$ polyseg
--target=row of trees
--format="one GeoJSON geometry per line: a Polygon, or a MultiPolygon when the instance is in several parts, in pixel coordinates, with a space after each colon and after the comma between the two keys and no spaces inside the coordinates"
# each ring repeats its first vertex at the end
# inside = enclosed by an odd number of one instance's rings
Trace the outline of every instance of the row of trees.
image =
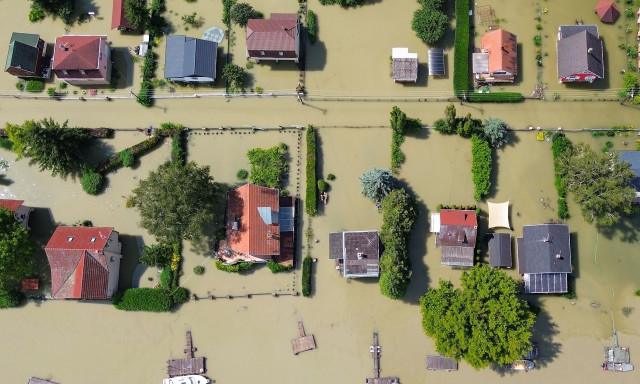
{"type": "Polygon", "coordinates": [[[473,136],[480,136],[487,140],[493,148],[500,148],[509,143],[509,126],[501,118],[489,118],[484,121],[472,117],[470,113],[463,117],[458,117],[455,106],[452,103],[445,107],[444,118],[435,121],[434,126],[436,131],[445,134],[457,134],[465,138],[469,138],[473,136]]]}

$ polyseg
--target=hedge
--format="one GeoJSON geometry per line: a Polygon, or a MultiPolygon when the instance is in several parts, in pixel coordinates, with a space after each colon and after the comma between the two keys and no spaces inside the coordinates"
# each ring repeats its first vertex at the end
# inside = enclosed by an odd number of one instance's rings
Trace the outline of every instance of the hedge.
{"type": "Polygon", "coordinates": [[[189,291],[182,287],[178,287],[170,293],[171,300],[173,305],[181,304],[187,301],[188,301],[189,295],[189,291]]]}
{"type": "Polygon", "coordinates": [[[312,289],[311,285],[312,265],[312,258],[308,255],[303,259],[302,274],[302,295],[305,297],[310,297],[312,289]]]}
{"type": "Polygon", "coordinates": [[[166,312],[170,310],[172,306],[172,300],[168,291],[161,288],[133,288],[118,292],[113,298],[113,303],[117,309],[128,311],[166,312]]]}
{"type": "Polygon", "coordinates": [[[472,145],[472,164],[471,166],[472,178],[475,188],[474,197],[476,201],[481,201],[482,197],[488,195],[491,183],[490,181],[492,166],[492,151],[487,141],[477,136],[473,136],[471,139],[472,145]]]}
{"type": "Polygon", "coordinates": [[[506,92],[484,93],[475,93],[471,92],[466,96],[466,100],[470,102],[518,102],[523,101],[524,98],[522,94],[517,92],[506,92]]]}
{"type": "Polygon", "coordinates": [[[42,92],[45,88],[45,84],[43,80],[28,80],[26,86],[26,91],[34,93],[42,92]]]}
{"type": "Polygon", "coordinates": [[[317,37],[317,30],[316,17],[315,13],[311,10],[307,10],[307,27],[308,31],[309,41],[311,44],[315,44],[317,37]]]}
{"type": "Polygon", "coordinates": [[[570,151],[571,151],[572,143],[563,133],[554,133],[552,140],[552,151],[554,162],[554,167],[555,179],[554,183],[559,197],[558,202],[558,217],[561,219],[567,219],[569,216],[566,198],[567,193],[566,178],[564,174],[561,171],[559,164],[559,159],[570,151]]]}
{"type": "Polygon", "coordinates": [[[293,267],[293,265],[288,265],[286,266],[275,261],[271,260],[267,262],[267,266],[273,274],[274,274],[291,270],[293,267]]]}
{"type": "Polygon", "coordinates": [[[470,18],[469,13],[470,7],[469,0],[455,0],[455,10],[456,24],[455,31],[454,54],[453,85],[454,94],[460,99],[469,89],[469,51],[470,29],[470,18]]]}
{"type": "MultiPolygon", "coordinates": [[[[148,152],[155,147],[162,141],[163,137],[157,133],[151,137],[129,148],[134,158],[138,158],[148,152]]],[[[124,164],[120,153],[116,153],[103,161],[98,165],[97,172],[101,173],[105,173],[120,167],[124,164]]]]}
{"type": "Polygon", "coordinates": [[[253,268],[255,264],[252,262],[241,262],[234,264],[230,265],[224,264],[221,260],[216,260],[215,265],[217,269],[222,271],[234,273],[241,273],[249,270],[253,268]]]}
{"type": "Polygon", "coordinates": [[[308,215],[313,216],[317,215],[317,184],[316,165],[317,147],[316,149],[317,135],[316,130],[313,125],[309,125],[306,134],[307,153],[306,176],[306,188],[305,211],[308,215]]]}

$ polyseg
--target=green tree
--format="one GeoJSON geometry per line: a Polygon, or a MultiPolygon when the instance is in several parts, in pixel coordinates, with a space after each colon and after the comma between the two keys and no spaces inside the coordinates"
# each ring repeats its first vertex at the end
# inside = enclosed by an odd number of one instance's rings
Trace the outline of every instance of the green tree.
{"type": "Polygon", "coordinates": [[[425,7],[433,9],[441,10],[444,8],[445,2],[447,0],[418,0],[418,3],[425,7]]]}
{"type": "Polygon", "coordinates": [[[124,6],[125,16],[128,21],[138,30],[143,30],[145,26],[149,24],[150,18],[151,17],[150,10],[146,6],[144,1],[138,0],[125,0],[124,6]]]}
{"type": "Polygon", "coordinates": [[[415,11],[412,19],[411,28],[422,41],[429,45],[433,45],[439,42],[444,36],[445,31],[449,21],[447,15],[437,9],[424,7],[415,11]]]}
{"type": "Polygon", "coordinates": [[[228,82],[231,88],[239,89],[243,88],[247,80],[247,74],[245,69],[233,63],[227,63],[223,68],[222,76],[224,80],[228,82]]]}
{"type": "Polygon", "coordinates": [[[621,162],[618,155],[614,153],[599,153],[591,149],[588,145],[581,143],[573,147],[558,159],[558,171],[565,176],[567,190],[574,193],[576,201],[580,206],[583,217],[589,223],[595,223],[601,226],[610,226],[619,222],[622,214],[630,214],[632,210],[631,204],[635,197],[635,190],[628,185],[635,176],[627,162],[621,162]]]}
{"type": "Polygon", "coordinates": [[[33,271],[32,256],[35,250],[35,247],[27,231],[15,218],[12,212],[4,208],[0,208],[0,291],[5,294],[17,287],[17,285],[22,279],[31,275],[33,271]]]}
{"type": "Polygon", "coordinates": [[[177,242],[182,239],[197,240],[202,236],[202,227],[213,222],[215,207],[220,198],[218,185],[214,181],[208,166],[199,167],[196,163],[190,162],[184,165],[164,163],[156,171],[152,171],[146,179],[140,181],[138,185],[133,191],[132,201],[140,213],[141,219],[140,225],[158,238],[161,242],[172,243],[177,242]]]}
{"type": "Polygon", "coordinates": [[[518,298],[518,283],[500,270],[492,268],[484,264],[479,264],[461,274],[461,289],[455,289],[450,281],[440,281],[439,288],[431,289],[420,299],[423,329],[426,335],[435,339],[436,349],[439,353],[457,360],[464,359],[472,366],[477,369],[483,368],[495,363],[499,365],[509,364],[518,359],[530,349],[531,329],[535,320],[535,315],[528,303],[518,298]]]}
{"type": "Polygon", "coordinates": [[[286,161],[287,146],[283,143],[268,149],[256,148],[249,150],[247,154],[251,167],[249,175],[249,179],[251,183],[262,186],[272,188],[282,188],[284,175],[288,172],[288,165],[286,161]]]}
{"type": "Polygon", "coordinates": [[[409,244],[413,228],[418,216],[417,204],[414,198],[403,189],[398,189],[389,193],[382,201],[383,224],[380,233],[380,238],[385,248],[380,260],[380,269],[381,273],[379,283],[380,290],[383,295],[392,299],[398,299],[405,296],[411,279],[411,265],[409,257],[409,244]]]}
{"type": "Polygon", "coordinates": [[[362,190],[361,193],[366,196],[366,197],[375,201],[379,201],[386,197],[389,193],[397,188],[397,181],[389,170],[373,168],[375,169],[366,172],[359,178],[362,190]]]}
{"type": "Polygon", "coordinates": [[[231,20],[236,24],[242,27],[246,27],[248,20],[254,18],[256,14],[256,12],[252,6],[246,3],[237,3],[232,6],[230,12],[231,20]]]}
{"type": "Polygon", "coordinates": [[[173,247],[168,244],[160,243],[149,246],[145,246],[142,255],[139,260],[143,264],[151,267],[155,267],[165,269],[170,266],[173,253],[173,247]]]}
{"type": "Polygon", "coordinates": [[[48,15],[60,17],[65,24],[70,25],[73,20],[73,15],[75,8],[75,0],[32,0],[31,9],[33,11],[38,11],[48,15]]]}
{"type": "Polygon", "coordinates": [[[69,128],[66,121],[61,125],[49,118],[38,121],[29,120],[22,125],[15,125],[7,124],[7,132],[10,139],[14,144],[12,150],[18,154],[18,159],[25,157],[31,158],[31,163],[37,163],[42,171],[51,169],[53,177],[60,173],[64,178],[70,174],[76,174],[84,167],[85,163],[82,151],[94,138],[85,130],[77,128],[69,128]]]}
{"type": "Polygon", "coordinates": [[[640,81],[637,75],[629,71],[626,71],[623,77],[623,88],[618,92],[619,96],[625,99],[631,99],[639,94],[640,81]]]}
{"type": "Polygon", "coordinates": [[[81,182],[82,187],[85,192],[91,195],[97,195],[102,189],[103,184],[104,180],[104,176],[100,173],[96,172],[95,170],[90,168],[86,170],[82,173],[81,182]]]}
{"type": "Polygon", "coordinates": [[[509,140],[508,132],[509,128],[503,120],[499,118],[493,118],[491,117],[484,120],[483,131],[490,144],[495,148],[499,148],[507,144],[509,140]]]}

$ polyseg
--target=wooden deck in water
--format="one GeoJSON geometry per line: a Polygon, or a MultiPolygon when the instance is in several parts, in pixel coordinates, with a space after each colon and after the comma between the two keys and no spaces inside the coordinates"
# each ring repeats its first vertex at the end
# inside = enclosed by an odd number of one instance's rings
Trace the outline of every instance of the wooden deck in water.
{"type": "Polygon", "coordinates": [[[370,346],[370,350],[372,357],[374,361],[374,366],[373,371],[374,377],[365,379],[367,384],[399,384],[399,378],[395,377],[380,378],[380,368],[381,346],[379,345],[378,334],[379,333],[375,332],[373,334],[373,345],[370,346]]]}
{"type": "Polygon", "coordinates": [[[193,347],[191,332],[187,330],[186,335],[186,347],[183,351],[187,357],[182,359],[171,359],[167,361],[167,369],[169,377],[197,374],[205,373],[204,357],[194,357],[194,352],[196,352],[198,348],[193,347]]]}
{"type": "Polygon", "coordinates": [[[298,353],[314,349],[316,348],[315,340],[313,335],[306,335],[302,321],[298,321],[298,326],[300,337],[296,338],[291,341],[294,354],[297,355],[298,353]]]}

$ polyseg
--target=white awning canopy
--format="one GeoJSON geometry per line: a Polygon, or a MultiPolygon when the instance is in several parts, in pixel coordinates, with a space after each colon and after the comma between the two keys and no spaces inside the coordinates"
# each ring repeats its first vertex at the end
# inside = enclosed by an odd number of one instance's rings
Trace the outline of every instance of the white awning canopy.
{"type": "Polygon", "coordinates": [[[496,228],[500,227],[504,228],[511,229],[509,218],[509,201],[501,203],[493,203],[487,201],[489,212],[489,228],[496,228]]]}

